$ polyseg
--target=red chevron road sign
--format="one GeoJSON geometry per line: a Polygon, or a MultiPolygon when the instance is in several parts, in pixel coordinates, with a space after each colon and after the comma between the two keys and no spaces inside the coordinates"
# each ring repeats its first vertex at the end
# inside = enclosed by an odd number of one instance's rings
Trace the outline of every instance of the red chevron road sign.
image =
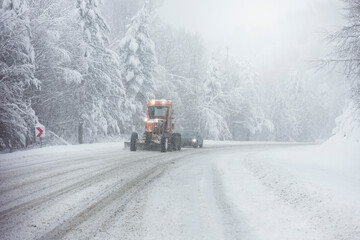
{"type": "Polygon", "coordinates": [[[38,125],[35,127],[36,137],[44,137],[45,127],[42,125],[38,125]]]}

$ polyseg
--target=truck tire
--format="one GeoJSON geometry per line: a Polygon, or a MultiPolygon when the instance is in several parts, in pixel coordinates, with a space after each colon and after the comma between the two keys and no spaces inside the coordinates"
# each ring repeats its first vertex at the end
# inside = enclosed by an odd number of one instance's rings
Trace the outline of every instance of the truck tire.
{"type": "Polygon", "coordinates": [[[162,135],[160,144],[161,150],[161,152],[167,152],[169,143],[168,140],[169,139],[165,136],[163,136],[162,135]]]}
{"type": "Polygon", "coordinates": [[[136,144],[138,140],[138,134],[134,132],[133,134],[132,132],[130,143],[130,150],[132,151],[136,151],[137,149],[136,144]]]}
{"type": "Polygon", "coordinates": [[[181,136],[179,133],[179,139],[177,147],[177,150],[180,151],[182,147],[182,142],[181,144],[182,140],[181,142],[181,136]]]}
{"type": "Polygon", "coordinates": [[[150,145],[152,138],[152,132],[145,132],[145,144],[150,145]]]}
{"type": "Polygon", "coordinates": [[[151,149],[152,133],[153,132],[145,132],[145,141],[144,148],[145,150],[149,150],[151,149]]]}
{"type": "Polygon", "coordinates": [[[173,150],[178,151],[182,150],[181,149],[181,135],[178,133],[174,133],[172,136],[172,140],[173,150]]]}

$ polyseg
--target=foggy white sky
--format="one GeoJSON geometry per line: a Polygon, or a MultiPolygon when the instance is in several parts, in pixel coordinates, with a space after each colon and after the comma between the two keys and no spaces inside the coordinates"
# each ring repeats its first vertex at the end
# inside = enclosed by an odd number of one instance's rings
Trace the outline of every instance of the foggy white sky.
{"type": "Polygon", "coordinates": [[[247,59],[255,65],[264,69],[278,68],[279,75],[285,75],[291,70],[299,67],[307,60],[318,59],[326,53],[324,37],[324,32],[330,32],[339,28],[342,24],[342,6],[340,0],[165,0],[164,4],[159,10],[159,16],[170,25],[188,30],[189,32],[198,33],[209,47],[215,49],[229,47],[232,54],[241,59],[247,59]]]}

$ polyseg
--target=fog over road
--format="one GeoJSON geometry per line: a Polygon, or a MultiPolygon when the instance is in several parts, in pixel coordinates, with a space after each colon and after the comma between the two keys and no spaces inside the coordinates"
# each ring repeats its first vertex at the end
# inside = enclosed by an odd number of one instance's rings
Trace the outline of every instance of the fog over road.
{"type": "MultiPolygon", "coordinates": [[[[316,148],[316,145],[278,144],[254,143],[256,144],[236,143],[205,142],[205,148],[186,148],[178,152],[163,153],[142,151],[132,152],[122,149],[122,143],[98,144],[90,145],[52,148],[0,155],[0,239],[255,239],[353,239],[360,234],[358,193],[350,200],[346,194],[338,194],[337,189],[327,188],[314,178],[298,175],[295,170],[307,165],[293,165],[267,158],[269,151],[273,157],[275,152],[288,152],[316,148]]],[[[352,192],[357,187],[349,182],[347,189],[352,192]]],[[[310,167],[310,176],[317,176],[316,169],[310,167]]],[[[322,181],[328,181],[325,175],[322,181]]]]}

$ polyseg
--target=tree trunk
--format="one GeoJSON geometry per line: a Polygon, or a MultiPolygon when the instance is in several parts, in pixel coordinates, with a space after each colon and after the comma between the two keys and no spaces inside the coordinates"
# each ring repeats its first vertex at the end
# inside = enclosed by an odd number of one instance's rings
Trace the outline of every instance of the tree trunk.
{"type": "Polygon", "coordinates": [[[79,122],[78,131],[78,140],[79,144],[83,144],[83,122],[79,122]]]}

